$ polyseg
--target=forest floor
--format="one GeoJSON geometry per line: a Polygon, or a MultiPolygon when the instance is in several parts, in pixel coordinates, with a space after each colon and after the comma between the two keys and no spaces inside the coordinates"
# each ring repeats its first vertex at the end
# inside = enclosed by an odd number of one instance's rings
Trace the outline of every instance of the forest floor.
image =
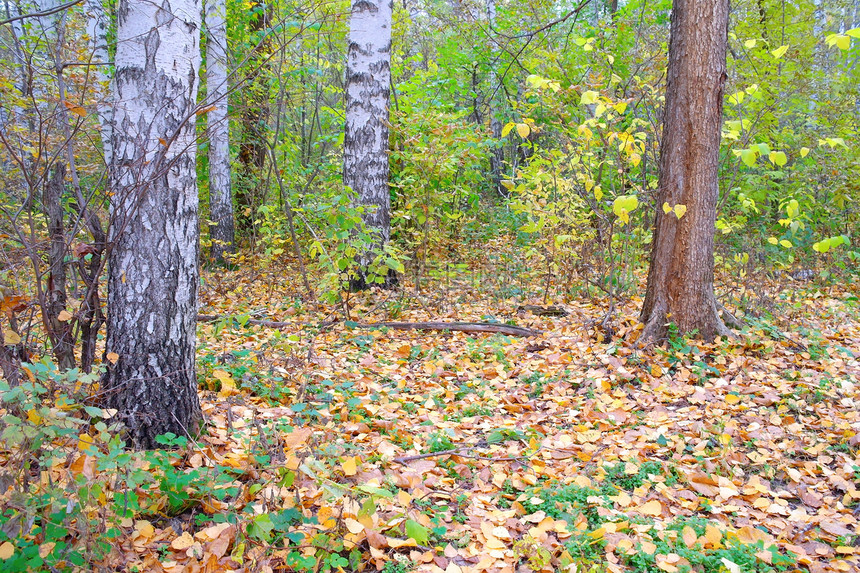
{"type": "MultiPolygon", "coordinates": [[[[319,311],[301,302],[293,270],[272,269],[206,275],[200,313],[228,318],[199,325],[199,366],[206,429],[198,441],[174,452],[157,487],[138,488],[140,511],[120,522],[121,534],[104,564],[136,571],[347,571],[380,569],[390,573],[410,571],[643,571],[765,572],[797,569],[812,571],[860,571],[860,309],[858,285],[825,287],[786,279],[769,287],[778,314],[755,322],[738,340],[711,344],[674,337],[663,347],[637,348],[639,297],[619,305],[609,341],[600,325],[607,301],[587,298],[549,300],[495,297],[477,288],[473,278],[448,279],[423,296],[408,288],[351,295],[350,322],[330,307],[319,311]],[[359,327],[382,321],[497,321],[540,330],[536,337],[359,327]],[[562,305],[568,316],[541,317],[517,305],[562,305]],[[283,322],[280,328],[250,323],[249,318],[283,322]]],[[[70,459],[69,471],[93,478],[101,471],[70,459]]]]}

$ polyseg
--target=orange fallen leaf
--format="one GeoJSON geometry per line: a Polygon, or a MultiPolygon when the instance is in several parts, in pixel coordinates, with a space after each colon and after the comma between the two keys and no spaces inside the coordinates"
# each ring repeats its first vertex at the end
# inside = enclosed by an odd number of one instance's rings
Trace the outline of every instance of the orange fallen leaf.
{"type": "Polygon", "coordinates": [[[640,506],[639,505],[638,511],[645,515],[649,515],[657,517],[661,515],[663,510],[661,503],[657,500],[651,500],[640,506]]]}

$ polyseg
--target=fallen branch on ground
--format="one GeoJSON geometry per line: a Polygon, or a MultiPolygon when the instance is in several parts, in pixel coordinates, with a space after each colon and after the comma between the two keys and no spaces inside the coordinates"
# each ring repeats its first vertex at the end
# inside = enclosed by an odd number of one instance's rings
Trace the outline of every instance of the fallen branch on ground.
{"type": "Polygon", "coordinates": [[[495,323],[451,322],[382,322],[369,324],[357,324],[358,328],[378,328],[385,327],[400,330],[422,330],[451,331],[493,333],[524,337],[541,336],[542,332],[518,326],[495,323]]]}
{"type": "MultiPolygon", "coordinates": [[[[385,327],[397,330],[425,330],[494,333],[523,337],[541,336],[542,332],[523,327],[496,323],[447,322],[382,322],[365,324],[361,323],[355,324],[355,328],[380,328],[385,327]]],[[[249,318],[245,322],[252,325],[274,328],[284,328],[296,325],[295,323],[274,321],[249,318]]],[[[214,322],[230,318],[240,320],[236,317],[230,316],[197,314],[197,322],[214,322]]]]}
{"type": "Polygon", "coordinates": [[[517,312],[529,312],[537,316],[561,317],[565,317],[570,314],[567,310],[560,306],[556,305],[546,307],[537,305],[521,305],[517,307],[517,312]]]}
{"type": "MultiPolygon", "coordinates": [[[[263,320],[250,318],[245,322],[248,324],[273,328],[285,328],[290,326],[294,326],[294,323],[263,320]]],[[[232,318],[238,321],[237,317],[228,315],[224,316],[218,315],[210,315],[198,314],[197,319],[198,322],[214,322],[228,318],[232,318]]]]}
{"type": "MultiPolygon", "coordinates": [[[[487,456],[463,453],[474,449],[476,446],[462,446],[462,447],[435,452],[393,458],[391,461],[403,465],[408,465],[409,462],[435,457],[451,455],[455,455],[463,458],[478,459],[496,462],[515,461],[523,461],[528,458],[525,456],[516,456],[499,458],[487,456]]],[[[535,453],[541,449],[538,449],[535,453]]]]}

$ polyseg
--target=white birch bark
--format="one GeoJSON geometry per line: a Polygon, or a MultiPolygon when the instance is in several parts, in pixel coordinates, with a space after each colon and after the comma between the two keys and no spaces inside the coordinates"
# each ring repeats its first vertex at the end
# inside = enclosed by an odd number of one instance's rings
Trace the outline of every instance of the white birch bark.
{"type": "Polygon", "coordinates": [[[85,9],[87,20],[86,31],[89,38],[93,55],[90,63],[95,64],[95,77],[97,81],[96,97],[98,102],[97,109],[105,164],[110,166],[112,159],[111,136],[112,120],[112,108],[110,98],[110,81],[107,64],[110,60],[108,48],[107,34],[109,23],[109,18],[105,10],[102,0],[85,0],[85,9]]]}
{"type": "Polygon", "coordinates": [[[111,407],[118,409],[136,448],[158,447],[154,437],[169,431],[178,435],[195,434],[201,416],[195,370],[195,341],[198,275],[197,254],[199,231],[196,174],[195,107],[198,89],[200,16],[199,0],[164,0],[156,3],[133,0],[119,0],[118,16],[112,165],[110,169],[111,213],[106,354],[108,369],[103,384],[111,407]]]}
{"type": "Polygon", "coordinates": [[[214,261],[220,263],[224,262],[224,255],[234,251],[234,220],[231,187],[229,144],[227,44],[226,23],[226,0],[205,0],[205,20],[207,31],[206,66],[207,76],[207,105],[214,107],[208,113],[210,219],[212,223],[209,227],[210,238],[212,243],[210,256],[214,261]]]}
{"type": "Polygon", "coordinates": [[[374,236],[372,247],[358,256],[359,276],[352,284],[353,289],[366,288],[367,268],[373,258],[373,251],[381,249],[390,239],[390,207],[388,150],[389,142],[390,53],[391,41],[392,0],[352,0],[346,76],[346,113],[343,178],[344,184],[354,190],[359,205],[364,206],[363,221],[374,236]]]}
{"type": "MultiPolygon", "coordinates": [[[[22,20],[15,20],[9,24],[10,28],[9,46],[18,70],[17,89],[25,99],[31,87],[32,78],[29,74],[22,48],[21,41],[24,35],[22,20]]],[[[12,117],[18,128],[22,128],[27,124],[26,111],[17,100],[12,107],[12,117]]],[[[11,0],[3,0],[4,18],[10,19],[21,14],[19,6],[11,0]]],[[[10,120],[5,117],[6,111],[4,106],[0,111],[5,122],[10,120]]],[[[4,166],[10,168],[12,163],[4,160],[4,166]]]]}

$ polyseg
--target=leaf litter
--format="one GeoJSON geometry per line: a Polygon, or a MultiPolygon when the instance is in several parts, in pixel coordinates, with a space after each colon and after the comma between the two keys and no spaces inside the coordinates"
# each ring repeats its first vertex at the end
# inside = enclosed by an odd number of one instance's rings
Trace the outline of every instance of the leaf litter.
{"type": "MultiPolygon", "coordinates": [[[[304,571],[357,570],[474,572],[485,571],[773,571],[797,569],[815,572],[860,570],[857,522],[860,505],[860,415],[858,409],[860,327],[849,289],[812,292],[783,319],[819,331],[818,337],[778,336],[754,326],[739,340],[712,344],[673,338],[663,348],[638,349],[637,297],[619,310],[613,341],[602,340],[600,300],[553,300],[567,312],[543,316],[516,308],[522,302],[539,309],[541,300],[509,300],[479,295],[467,284],[447,285],[444,300],[423,299],[408,292],[352,295],[350,316],[382,321],[507,321],[545,333],[532,339],[458,332],[424,332],[357,328],[334,313],[303,306],[279,269],[267,274],[209,275],[201,310],[227,319],[199,325],[199,366],[206,431],[170,458],[175,484],[138,489],[139,511],[121,520],[121,535],[104,566],[141,571],[304,571]],[[291,324],[276,330],[247,323],[251,315],[291,324]],[[184,492],[179,501],[171,499],[171,487],[184,492]]],[[[110,469],[97,467],[88,451],[87,446],[53,468],[56,479],[92,480],[110,469]]],[[[143,472],[167,471],[140,463],[143,472]]]]}

